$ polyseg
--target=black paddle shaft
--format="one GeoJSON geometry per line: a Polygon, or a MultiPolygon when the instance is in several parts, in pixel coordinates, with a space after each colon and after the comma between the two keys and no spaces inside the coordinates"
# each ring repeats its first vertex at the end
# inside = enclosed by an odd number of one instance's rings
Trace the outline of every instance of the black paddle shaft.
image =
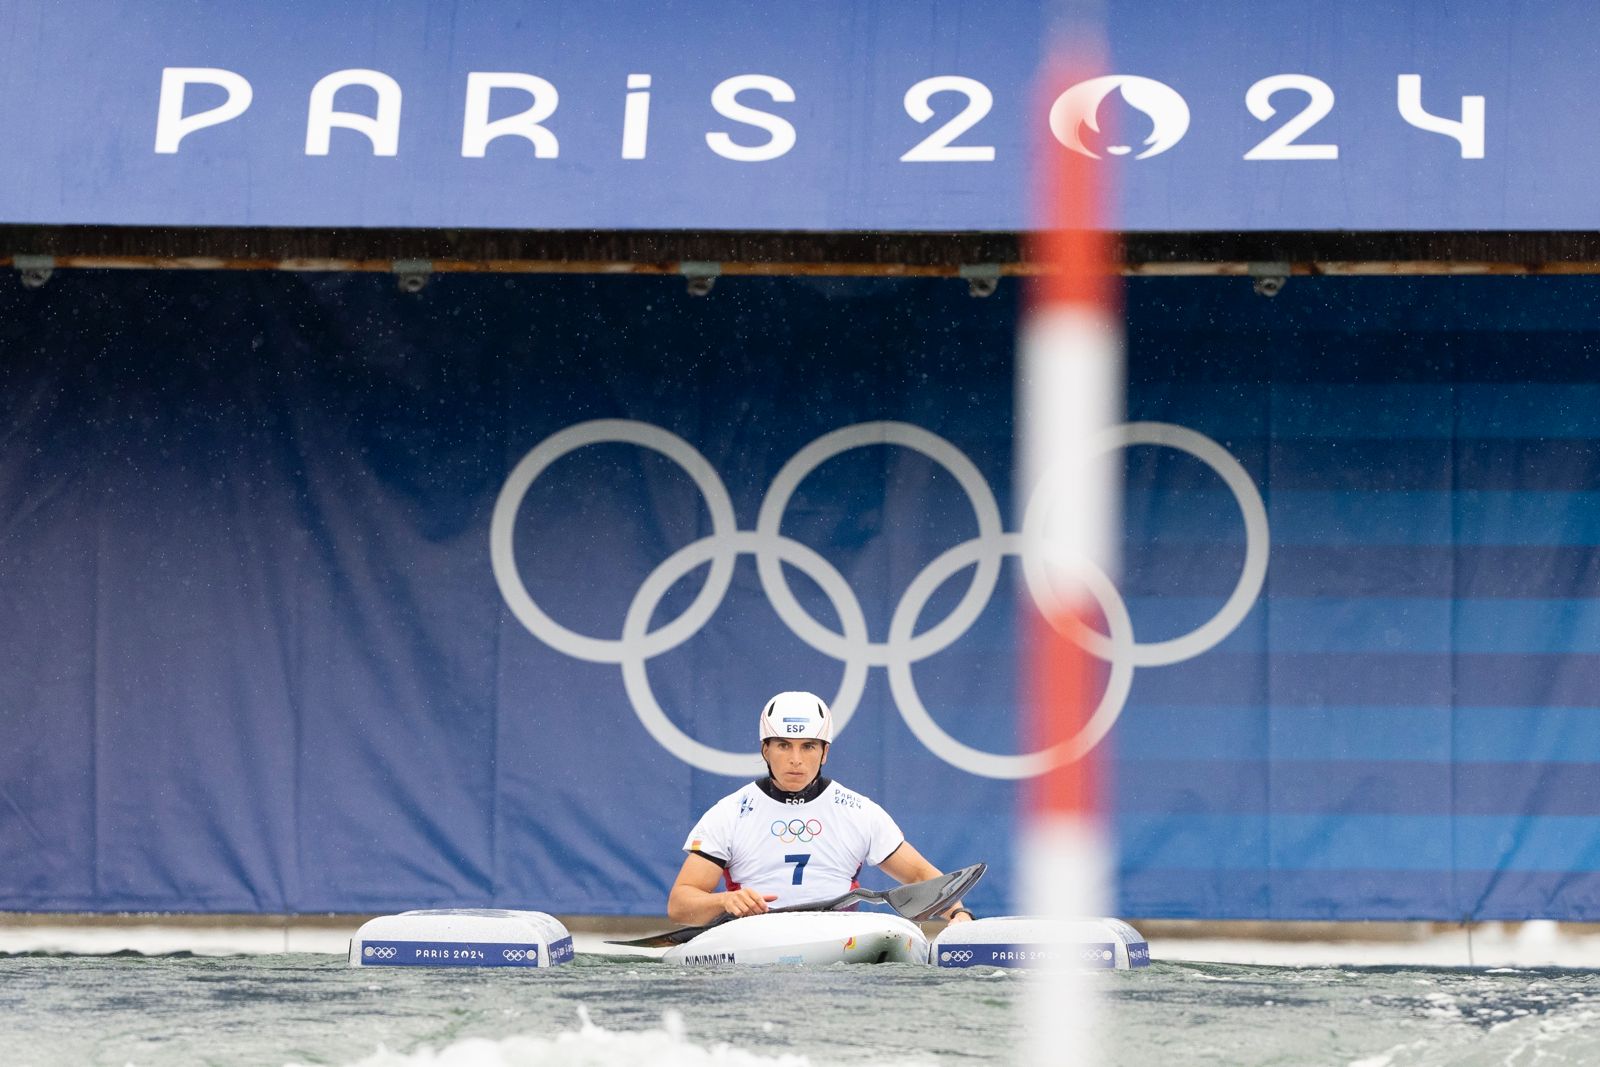
{"type": "MultiPolygon", "coordinates": [[[[834,911],[859,903],[884,903],[901,915],[914,921],[923,921],[943,911],[962,897],[986,872],[986,864],[978,863],[925,881],[905,884],[880,893],[871,889],[857,888],[830,900],[786,907],[769,909],[768,913],[834,911]]],[[[733,915],[723,914],[708,924],[683,928],[629,941],[609,941],[605,943],[626,947],[666,947],[687,942],[702,933],[732,919],[733,915]]]]}

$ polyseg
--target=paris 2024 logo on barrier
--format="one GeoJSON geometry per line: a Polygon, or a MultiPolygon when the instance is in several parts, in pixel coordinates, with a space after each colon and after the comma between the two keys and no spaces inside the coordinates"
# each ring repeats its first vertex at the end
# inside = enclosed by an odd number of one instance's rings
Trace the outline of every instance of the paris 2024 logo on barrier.
{"type": "Polygon", "coordinates": [[[1030,778],[1062,762],[1077,759],[1103,740],[1125,705],[1135,668],[1167,666],[1201,655],[1228,636],[1250,611],[1262,590],[1269,553],[1268,519],[1260,491],[1238,460],[1216,441],[1191,429],[1163,422],[1131,422],[1109,428],[1087,443],[1086,456],[1142,445],[1173,448],[1202,461],[1220,477],[1238,503],[1246,534],[1243,566],[1233,590],[1213,617],[1186,633],[1166,640],[1139,642],[1121,593],[1104,571],[1086,565],[1083,578],[1102,609],[1108,632],[1069,626],[1062,633],[1110,665],[1105,690],[1094,712],[1077,734],[1049,750],[1012,754],[981,750],[954,738],[937,723],[917,691],[912,666],[959,641],[994,594],[1004,556],[1019,556],[1030,597],[1047,618],[1059,615],[1044,559],[1035,549],[1053,502],[1037,489],[1026,503],[1022,531],[1006,532],[992,489],[969,458],[946,439],[907,422],[861,422],[826,434],[801,449],[779,471],[761,502],[754,529],[740,529],[728,490],[707,459],[684,439],[660,427],[635,420],[603,419],[576,424],[547,437],[519,460],[500,491],[491,520],[491,562],[499,590],[515,617],[539,640],[570,657],[620,667],[630,704],[651,737],[683,762],[712,773],[743,778],[761,773],[761,758],[752,752],[723,750],[694,739],[678,727],[659,704],[648,679],[647,662],[692,638],[713,617],[729,587],[738,555],[754,556],[762,589],[780,619],[803,643],[843,664],[842,680],[832,700],[836,734],[843,730],[859,704],[870,668],[884,667],[897,709],[919,741],[948,764],[974,774],[999,779],[1030,778]],[[655,451],[679,465],[698,487],[710,513],[712,532],[669,555],[644,579],[627,608],[620,637],[596,637],[575,632],[547,614],[528,592],[516,565],[513,543],[516,517],[531,486],[553,463],[577,449],[605,443],[626,443],[655,451]],[[967,496],[979,529],[977,536],[943,551],[912,580],[893,611],[885,640],[872,639],[861,604],[845,577],[816,550],[779,532],[789,501],[802,480],[827,460],[851,449],[886,444],[921,453],[950,472],[967,496]],[[783,563],[802,571],[829,597],[841,625],[837,632],[807,613],[788,585],[783,563]],[[690,572],[709,563],[707,581],[682,614],[652,630],[648,626],[668,590],[690,572]],[[969,586],[949,615],[918,633],[914,627],[930,598],[943,583],[967,567],[974,570],[969,586]]]}

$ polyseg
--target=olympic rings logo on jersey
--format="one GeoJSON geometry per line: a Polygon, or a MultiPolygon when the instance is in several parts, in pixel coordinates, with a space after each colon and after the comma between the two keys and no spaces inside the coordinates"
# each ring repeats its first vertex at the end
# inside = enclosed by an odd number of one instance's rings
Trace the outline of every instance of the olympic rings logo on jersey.
{"type": "Polygon", "coordinates": [[[807,843],[822,835],[823,830],[822,824],[816,819],[802,820],[797,818],[790,820],[776,820],[771,824],[770,833],[784,843],[796,842],[807,843]]]}
{"type": "Polygon", "coordinates": [[[708,460],[684,439],[662,428],[634,420],[604,419],[575,424],[541,441],[515,465],[497,497],[490,528],[491,563],[499,590],[514,615],[540,641],[573,658],[620,666],[628,699],[644,727],[659,744],[684,762],[712,773],[737,777],[762,773],[759,755],[718,749],[688,736],[663,711],[649,683],[646,663],[688,641],[712,618],[729,588],[738,555],[754,555],[762,588],[779,618],[806,644],[843,664],[842,680],[831,702],[836,738],[859,705],[870,667],[885,667],[896,708],[919,741],[947,763],[979,776],[1021,779],[1082,756],[1104,739],[1127,701],[1135,668],[1172,665],[1206,652],[1232,633],[1253,607],[1264,583],[1269,551],[1268,517],[1259,490],[1240,462],[1214,439],[1171,423],[1136,422],[1110,427],[1086,441],[1085,457],[1140,445],[1167,447],[1186,453],[1210,467],[1233,494],[1245,524],[1245,556],[1235,586],[1214,616],[1180,636],[1144,643],[1135,638],[1126,603],[1110,577],[1088,560],[1075,560],[1076,572],[1101,607],[1107,634],[1076,623],[1059,623],[1062,634],[1110,665],[1101,701],[1077,733],[1051,749],[1014,754],[993,753],[960,742],[935,721],[914,685],[913,665],[947,648],[966,633],[992,598],[1004,556],[1020,556],[1027,590],[1040,611],[1053,620],[1061,618],[1043,537],[1057,501],[1045,489],[1061,482],[1045,476],[1026,503],[1021,532],[1005,532],[993,491],[970,459],[944,438],[906,422],[864,422],[830,432],[806,445],[779,470],[760,505],[754,530],[739,529],[729,493],[708,460]],[[515,564],[513,537],[517,514],[531,486],[552,463],[579,448],[603,443],[627,443],[655,451],[678,464],[696,484],[709,510],[712,532],[669,555],[641,584],[627,609],[620,638],[597,638],[570,630],[545,613],[528,593],[515,564]],[[965,491],[977,522],[978,536],[945,550],[912,579],[893,612],[886,641],[871,640],[860,601],[842,574],[815,550],[779,532],[790,498],[804,478],[833,456],[868,445],[895,445],[919,452],[946,469],[965,491]],[[782,567],[786,564],[805,573],[830,600],[841,625],[838,632],[819,622],[796,599],[782,567]],[[707,581],[682,614],[653,630],[648,628],[664,596],[680,579],[709,562],[707,581]],[[974,570],[969,586],[948,616],[918,633],[915,624],[936,590],[966,567],[974,570]]]}

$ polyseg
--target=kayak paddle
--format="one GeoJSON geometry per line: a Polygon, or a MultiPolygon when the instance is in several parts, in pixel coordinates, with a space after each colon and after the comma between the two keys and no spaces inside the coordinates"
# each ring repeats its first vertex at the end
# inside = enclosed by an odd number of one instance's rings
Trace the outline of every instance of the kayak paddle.
{"type": "MultiPolygon", "coordinates": [[[[979,863],[924,881],[901,885],[882,892],[861,888],[854,889],[833,899],[801,905],[769,909],[768,913],[841,910],[859,903],[883,903],[902,916],[917,921],[929,919],[958,900],[978,882],[986,871],[986,864],[979,863]]],[[[735,917],[725,914],[708,924],[682,928],[630,941],[609,941],[605,943],[626,947],[668,947],[686,942],[703,932],[735,917]]]]}

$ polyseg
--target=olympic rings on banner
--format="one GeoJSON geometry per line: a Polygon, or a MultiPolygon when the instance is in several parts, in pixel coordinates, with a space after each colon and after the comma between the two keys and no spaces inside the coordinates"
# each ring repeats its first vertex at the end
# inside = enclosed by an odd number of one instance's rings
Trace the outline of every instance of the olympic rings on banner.
{"type": "MultiPolygon", "coordinates": [[[[1210,649],[1231,633],[1251,610],[1263,584],[1268,563],[1269,535],[1266,509],[1255,484],[1238,460],[1213,440],[1193,430],[1172,424],[1141,422],[1113,426],[1091,440],[1085,451],[1088,456],[1137,445],[1165,446],[1187,453],[1207,465],[1220,477],[1238,502],[1246,531],[1246,552],[1240,575],[1227,601],[1211,619],[1182,636],[1155,643],[1132,642],[1130,655],[1134,666],[1164,666],[1187,660],[1210,649]]],[[[1022,555],[1026,583],[1036,603],[1048,603],[1052,598],[1042,552],[1027,549],[1022,555]]],[[[1113,661],[1120,653],[1114,639],[1081,625],[1074,633],[1062,633],[1102,660],[1113,661]]],[[[1031,546],[1039,544],[1052,502],[1036,491],[1024,513],[1024,536],[1031,546]]],[[[1052,471],[1045,472],[1040,486],[1059,484],[1052,471]]],[[[1070,613],[1052,612],[1051,619],[1067,617],[1070,613]]]]}
{"type": "MultiPolygon", "coordinates": [[[[945,440],[921,428],[904,423],[876,422],[853,425],[827,434],[802,449],[778,472],[759,509],[756,534],[765,544],[785,540],[778,531],[791,496],[803,479],[828,459],[855,448],[882,443],[910,448],[932,459],[952,474],[967,494],[979,528],[978,541],[991,542],[1003,532],[1000,513],[992,491],[970,459],[945,440]]],[[[898,652],[893,642],[851,641],[847,635],[835,634],[816,622],[795,599],[774,553],[756,551],[758,570],[763,588],[780,618],[808,645],[843,662],[853,655],[866,655],[868,664],[881,666],[918,661],[943,650],[964,634],[988,603],[998,579],[1001,559],[997,553],[986,553],[977,558],[978,567],[963,598],[947,618],[920,636],[907,635],[904,650],[898,652]]]]}
{"type": "Polygon", "coordinates": [[[1010,755],[987,752],[956,740],[933,719],[917,692],[911,667],[962,638],[990,602],[1005,555],[1019,556],[1030,597],[1047,617],[1059,617],[1041,544],[1054,501],[1044,489],[1061,482],[1047,473],[1027,504],[1021,532],[1005,532],[992,490],[969,458],[947,440],[909,423],[882,421],[856,424],[826,434],[802,449],[781,468],[760,504],[755,530],[739,530],[729,493],[708,461],[688,442],[667,430],[638,421],[610,419],[572,425],[539,443],[514,467],[497,499],[490,526],[491,563],[498,587],[512,613],[537,639],[570,657],[620,666],[632,708],[653,739],[678,758],[705,771],[730,776],[755,775],[764,767],[758,754],[717,749],[686,735],[658,704],[648,677],[646,662],[690,640],[710,619],[726,596],[738,555],[754,555],[762,588],[781,621],[807,645],[839,661],[844,670],[831,703],[837,737],[859,705],[870,667],[885,667],[897,708],[914,735],[934,754],[953,766],[984,777],[1014,779],[1037,775],[1055,764],[1080,758],[1104,739],[1127,701],[1135,668],[1175,664],[1206,652],[1234,631],[1256,602],[1264,583],[1270,545],[1267,513],[1258,488],[1238,460],[1208,436],[1170,423],[1138,422],[1111,427],[1092,441],[1088,456],[1140,445],[1169,447],[1195,457],[1219,475],[1239,506],[1246,534],[1243,566],[1231,594],[1213,617],[1183,635],[1153,643],[1136,640],[1125,601],[1109,576],[1083,559],[1075,567],[1106,618],[1106,634],[1076,622],[1062,633],[1111,666],[1102,700],[1079,732],[1052,750],[1010,755]],[[550,465],[576,449],[603,443],[628,443],[656,451],[684,469],[706,500],[712,531],[668,556],[641,584],[627,610],[619,639],[582,635],[557,623],[536,604],[522,582],[513,554],[516,516],[531,486],[550,465]],[[815,550],[781,533],[782,520],[795,489],[823,462],[853,448],[884,444],[914,449],[946,469],[966,493],[978,528],[977,536],[943,552],[914,577],[894,610],[886,640],[871,641],[860,601],[844,576],[815,550]],[[784,563],[805,573],[828,597],[840,621],[838,633],[811,617],[789,589],[784,563]],[[682,614],[651,631],[650,623],[665,594],[683,577],[709,562],[706,582],[682,614]],[[969,566],[974,569],[969,585],[949,615],[919,633],[919,615],[940,585],[969,566]]]}
{"type": "Polygon", "coordinates": [[[573,657],[601,663],[622,663],[628,654],[623,641],[598,639],[575,633],[554,621],[537,606],[521,581],[511,547],[516,510],[532,483],[554,462],[578,448],[599,443],[631,443],[660,452],[686,470],[706,500],[712,520],[714,557],[707,583],[682,616],[648,636],[643,646],[635,651],[643,658],[652,658],[680,645],[710,620],[732,579],[735,551],[722,543],[737,531],[732,502],[720,478],[703,456],[683,439],[657,427],[631,420],[597,420],[574,425],[549,437],[528,453],[511,472],[498,498],[491,525],[491,561],[496,580],[509,607],[529,631],[555,649],[573,657]]]}

